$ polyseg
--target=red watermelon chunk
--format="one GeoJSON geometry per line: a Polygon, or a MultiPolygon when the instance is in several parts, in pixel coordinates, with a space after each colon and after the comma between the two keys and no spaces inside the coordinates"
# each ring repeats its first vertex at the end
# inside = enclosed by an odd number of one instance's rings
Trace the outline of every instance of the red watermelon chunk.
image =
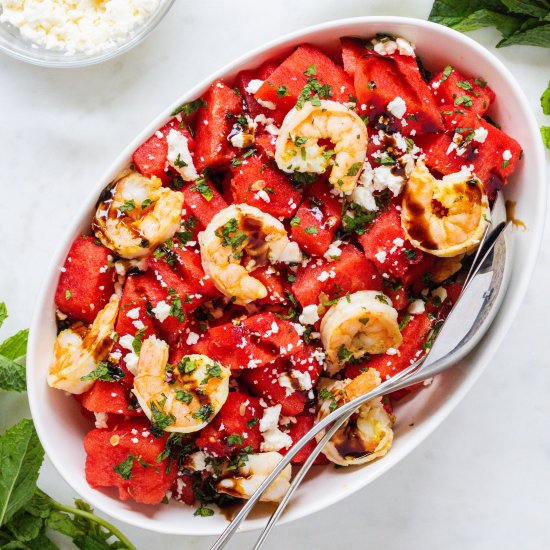
{"type": "Polygon", "coordinates": [[[425,312],[416,315],[412,315],[406,325],[401,331],[403,339],[396,355],[380,354],[382,355],[373,355],[367,363],[360,365],[351,365],[346,367],[345,372],[346,377],[353,378],[359,375],[362,369],[367,367],[376,369],[380,374],[382,381],[400,372],[421,357],[427,351],[422,347],[434,325],[434,320],[430,319],[429,314],[425,312]]]}
{"type": "Polygon", "coordinates": [[[81,402],[83,407],[89,411],[97,413],[106,413],[129,416],[142,416],[143,413],[133,408],[130,396],[130,391],[127,385],[119,382],[109,382],[101,380],[97,380],[90,390],[84,393],[81,402]]]}
{"type": "Polygon", "coordinates": [[[259,452],[262,441],[262,436],[259,429],[259,421],[264,414],[259,399],[239,392],[230,392],[225,403],[212,422],[202,429],[196,442],[199,448],[211,456],[220,457],[230,456],[241,451],[243,447],[251,446],[255,452],[259,452]]]}
{"type": "MultiPolygon", "coordinates": [[[[127,277],[124,285],[120,305],[119,312],[115,326],[115,331],[118,335],[117,341],[114,345],[111,352],[111,357],[119,357],[118,366],[125,371],[125,375],[121,380],[122,383],[131,387],[133,384],[133,376],[128,370],[126,363],[126,357],[132,350],[127,348],[132,346],[123,347],[121,344],[121,337],[125,341],[123,337],[129,335],[133,337],[141,330],[143,331],[142,340],[154,335],[159,336],[154,321],[147,313],[147,298],[145,293],[145,289],[148,285],[152,284],[149,275],[141,274],[132,274],[127,277]]],[[[134,355],[130,356],[135,359],[134,355]]]]}
{"type": "Polygon", "coordinates": [[[198,111],[195,138],[196,145],[195,150],[195,165],[199,173],[206,167],[217,169],[226,167],[235,155],[235,151],[227,140],[234,123],[234,116],[242,114],[242,100],[236,92],[220,81],[216,81],[210,87],[204,96],[205,105],[201,106],[198,111]]]}
{"type": "Polygon", "coordinates": [[[211,327],[203,338],[193,347],[195,353],[202,353],[218,361],[234,370],[251,369],[270,363],[281,357],[288,357],[295,353],[303,344],[294,326],[289,322],[278,318],[273,313],[265,312],[244,319],[239,325],[230,322],[216,327],[211,327]]]}
{"type": "Polygon", "coordinates": [[[392,279],[404,280],[406,276],[411,267],[421,262],[425,255],[422,251],[415,249],[405,237],[401,224],[401,217],[395,206],[392,205],[389,210],[382,212],[374,221],[371,227],[358,238],[367,258],[376,265],[381,274],[387,274],[392,279]]]}
{"type": "Polygon", "coordinates": [[[257,133],[255,137],[255,145],[262,154],[269,159],[275,159],[276,141],[277,137],[266,132],[263,133],[257,133]]]}
{"type": "Polygon", "coordinates": [[[257,101],[267,102],[273,105],[275,109],[270,110],[270,115],[279,125],[289,110],[293,108],[300,94],[308,82],[308,78],[315,78],[322,85],[327,84],[331,86],[331,96],[324,98],[344,103],[350,102],[350,97],[355,95],[352,81],[342,68],[334,63],[331,59],[313,46],[306,44],[300,46],[287,58],[277,68],[268,78],[254,95],[257,101]]]}
{"type": "MultiPolygon", "coordinates": [[[[304,413],[295,417],[289,424],[289,426],[286,432],[291,438],[294,444],[298,442],[315,424],[315,415],[311,413],[304,413]]],[[[316,446],[317,443],[314,437],[300,450],[292,460],[291,463],[295,465],[300,465],[304,463],[310,455],[316,446]]],[[[330,463],[323,453],[320,453],[315,460],[313,464],[316,465],[322,465],[330,463]]],[[[286,455],[292,447],[280,450],[281,454],[286,455]]]]}
{"type": "Polygon", "coordinates": [[[350,244],[345,244],[340,246],[341,254],[337,260],[331,261],[318,259],[311,261],[304,267],[299,267],[296,273],[297,277],[292,286],[293,293],[302,306],[319,303],[319,296],[321,292],[327,296],[329,300],[344,296],[347,292],[351,293],[361,290],[380,290],[382,286],[382,279],[375,266],[354,246],[350,244]]]}
{"type": "Polygon", "coordinates": [[[183,187],[182,191],[184,195],[184,205],[185,215],[190,214],[197,218],[201,225],[205,228],[216,214],[228,206],[223,197],[211,183],[206,182],[198,188],[195,183],[190,183],[183,187]],[[205,191],[205,186],[208,186],[209,191],[205,191]],[[204,191],[201,194],[200,190],[204,191]]]}
{"type": "Polygon", "coordinates": [[[298,243],[300,247],[309,254],[321,256],[327,251],[333,239],[341,220],[342,205],[339,199],[331,193],[327,183],[323,181],[317,181],[310,189],[308,195],[303,201],[291,223],[291,231],[292,239],[298,243]]]}
{"type": "Polygon", "coordinates": [[[434,76],[429,85],[432,91],[433,96],[439,106],[444,105],[449,105],[474,115],[483,115],[491,105],[495,98],[495,94],[485,81],[481,79],[467,78],[457,71],[449,66],[434,76]]]}
{"type": "Polygon", "coordinates": [[[257,156],[250,156],[240,166],[231,168],[230,194],[233,203],[245,203],[258,208],[281,220],[285,219],[293,215],[296,210],[301,199],[301,194],[276,167],[272,166],[270,162],[257,156]]]}
{"type": "Polygon", "coordinates": [[[254,270],[253,275],[258,280],[263,283],[267,290],[267,296],[258,301],[258,303],[270,305],[277,304],[285,304],[288,302],[286,292],[290,291],[290,287],[283,273],[277,268],[273,266],[263,266],[254,270]]]}
{"type": "Polygon", "coordinates": [[[61,272],[55,296],[55,303],[59,310],[73,320],[79,320],[89,323],[93,322],[97,314],[108,302],[114,291],[114,283],[115,271],[112,264],[113,258],[111,251],[96,241],[93,237],[80,235],[72,244],[61,272]]]}
{"type": "Polygon", "coordinates": [[[355,71],[355,87],[357,92],[358,108],[360,114],[368,116],[372,119],[379,114],[388,112],[388,105],[398,96],[405,102],[406,110],[400,121],[401,131],[404,135],[438,132],[443,130],[441,115],[427,85],[423,80],[414,57],[398,56],[394,57],[371,54],[360,61],[355,71]]]}
{"type": "Polygon", "coordinates": [[[257,69],[241,71],[236,77],[235,84],[242,96],[245,99],[248,111],[252,118],[262,114],[269,118],[270,116],[270,111],[258,103],[255,98],[254,93],[249,86],[251,81],[266,81],[278,66],[270,62],[268,62],[257,69]]]}
{"type": "Polygon", "coordinates": [[[344,70],[350,77],[354,77],[357,65],[368,55],[370,55],[369,50],[365,47],[366,41],[357,38],[345,37],[341,38],[342,58],[344,70]]]}
{"type": "Polygon", "coordinates": [[[180,122],[175,117],[156,132],[150,138],[137,148],[132,157],[133,162],[139,172],[149,178],[154,176],[160,178],[164,184],[168,183],[174,174],[170,169],[167,161],[168,149],[167,137],[171,130],[175,130],[187,138],[189,150],[192,154],[195,147],[194,140],[186,127],[180,128],[180,122]]]}
{"type": "Polygon", "coordinates": [[[195,493],[194,489],[195,477],[184,473],[179,470],[177,476],[171,488],[172,498],[191,506],[195,505],[195,493]]]}
{"type": "Polygon", "coordinates": [[[270,405],[281,404],[281,414],[293,416],[301,413],[304,409],[307,399],[307,392],[303,391],[297,391],[292,388],[281,385],[281,381],[289,379],[287,369],[284,365],[278,363],[272,365],[243,370],[240,378],[252,394],[262,398],[270,405]]]}
{"type": "Polygon", "coordinates": [[[176,466],[169,467],[168,458],[157,462],[157,458],[164,449],[167,436],[157,439],[149,432],[149,422],[145,420],[133,419],[122,422],[115,429],[93,429],[84,437],[84,444],[87,455],[85,469],[87,481],[93,488],[106,487],[118,487],[120,500],[132,499],[137,502],[148,504],[159,504],[176,478],[176,466]],[[126,471],[121,466],[123,462],[128,465],[126,471]],[[119,469],[124,475],[114,470],[119,469]]]}

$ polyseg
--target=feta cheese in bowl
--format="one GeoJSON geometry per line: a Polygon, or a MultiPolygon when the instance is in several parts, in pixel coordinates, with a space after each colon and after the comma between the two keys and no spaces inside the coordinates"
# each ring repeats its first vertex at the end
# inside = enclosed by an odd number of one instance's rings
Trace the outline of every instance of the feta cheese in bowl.
{"type": "Polygon", "coordinates": [[[172,5],[173,0],[13,0],[0,0],[0,49],[13,57],[38,65],[57,67],[77,67],[94,64],[109,59],[130,49],[146,37],[161,20],[172,5]]]}

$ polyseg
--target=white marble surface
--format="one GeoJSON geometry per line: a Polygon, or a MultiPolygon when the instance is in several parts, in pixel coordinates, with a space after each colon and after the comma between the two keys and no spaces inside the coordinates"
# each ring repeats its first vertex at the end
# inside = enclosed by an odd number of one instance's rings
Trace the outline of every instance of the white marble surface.
{"type": "MultiPolygon", "coordinates": [[[[147,41],[127,55],[103,65],[76,71],[42,69],[0,56],[1,119],[0,152],[1,223],[0,299],[7,301],[11,314],[2,332],[4,336],[29,324],[44,265],[89,189],[122,148],[147,122],[184,90],[236,56],[286,32],[325,20],[370,14],[391,14],[427,18],[431,1],[293,0],[203,0],[197,3],[178,0],[169,15],[147,41]]],[[[324,511],[296,523],[280,527],[267,547],[291,549],[307,548],[323,549],[348,547],[398,549],[550,549],[550,467],[550,399],[550,361],[548,357],[548,282],[550,275],[550,232],[547,228],[537,269],[521,310],[500,351],[475,388],[437,432],[392,471],[352,497],[324,511]]],[[[499,35],[485,29],[472,35],[498,55],[516,76],[542,124],[538,97],[548,82],[550,51],[527,47],[491,49],[499,35]]],[[[208,549],[213,539],[162,536],[123,526],[140,550],[151,549],[154,544],[166,549],[208,549]]],[[[28,414],[24,397],[1,394],[0,432],[18,417],[28,414]]],[[[68,501],[75,496],[46,460],[40,482],[42,487],[59,500],[68,501]]],[[[253,532],[237,536],[233,548],[248,548],[256,536],[253,532]]]]}

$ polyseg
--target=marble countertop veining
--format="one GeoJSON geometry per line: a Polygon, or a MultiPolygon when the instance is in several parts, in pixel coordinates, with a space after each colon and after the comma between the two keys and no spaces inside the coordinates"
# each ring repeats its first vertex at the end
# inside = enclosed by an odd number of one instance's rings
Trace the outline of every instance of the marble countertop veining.
{"type": "MultiPolygon", "coordinates": [[[[179,0],[149,39],[129,53],[106,64],[77,70],[42,69],[0,55],[0,86],[2,101],[2,129],[0,133],[1,244],[0,265],[0,299],[7,301],[10,312],[3,335],[29,325],[43,269],[90,188],[129,140],[181,92],[242,53],[282,34],[321,21],[363,15],[400,15],[427,18],[431,1],[361,0],[279,0],[269,3],[264,0],[204,0],[192,3],[179,0]]],[[[548,342],[548,281],[550,277],[550,230],[547,226],[536,271],[518,317],[493,362],[470,393],[445,422],[428,440],[387,474],[348,499],[303,520],[280,527],[265,548],[354,548],[477,550],[498,548],[502,550],[550,548],[550,429],[550,364],[548,342]]],[[[471,35],[497,54],[519,81],[540,123],[544,123],[538,99],[549,79],[550,51],[529,47],[493,48],[499,35],[491,29],[477,31],[471,35]]],[[[209,548],[213,538],[163,536],[120,525],[141,550],[152,548],[201,550],[209,548]]],[[[25,396],[1,394],[0,432],[28,411],[25,396]]],[[[57,499],[68,502],[75,496],[46,459],[39,483],[57,499]]],[[[247,548],[256,537],[255,533],[240,534],[232,547],[247,548]]]]}

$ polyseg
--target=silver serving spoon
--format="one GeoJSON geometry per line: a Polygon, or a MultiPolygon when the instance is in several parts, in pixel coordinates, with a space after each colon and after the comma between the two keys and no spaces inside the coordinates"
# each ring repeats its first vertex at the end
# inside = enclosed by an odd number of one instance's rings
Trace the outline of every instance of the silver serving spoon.
{"type": "Polygon", "coordinates": [[[511,264],[508,260],[509,249],[506,245],[506,230],[504,201],[499,193],[493,209],[493,230],[487,234],[479,248],[461,294],[442,327],[428,355],[411,365],[370,392],[345,404],[319,422],[292,447],[282,460],[255,492],[224,531],[210,550],[218,550],[223,548],[267,488],[289,463],[292,459],[313,437],[328,428],[321,440],[296,475],[280,504],[271,517],[254,548],[259,550],[317,456],[335,433],[342,427],[361,405],[372,399],[430,378],[451,366],[466,356],[484,336],[501,305],[510,276],[511,264]],[[462,335],[458,343],[456,335],[462,335]]]}

